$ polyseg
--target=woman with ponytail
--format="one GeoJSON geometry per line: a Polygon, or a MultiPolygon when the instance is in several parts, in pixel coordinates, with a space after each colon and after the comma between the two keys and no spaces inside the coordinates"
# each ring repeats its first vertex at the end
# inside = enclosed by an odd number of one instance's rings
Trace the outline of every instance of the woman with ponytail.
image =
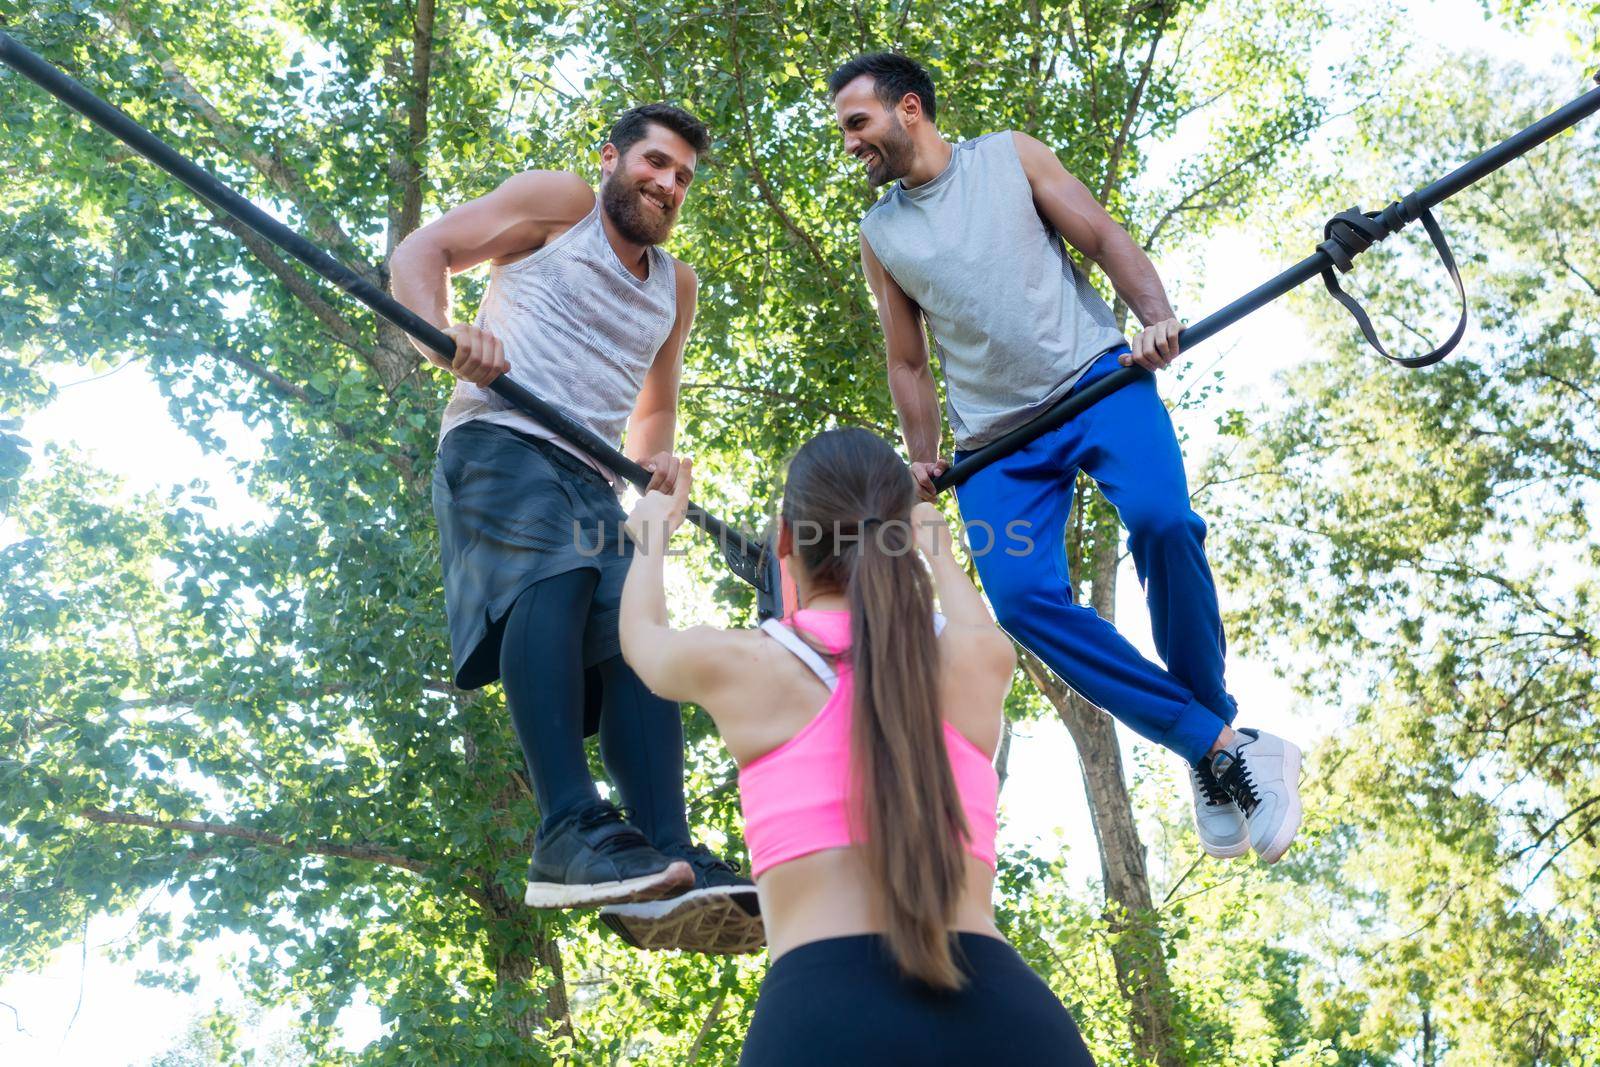
{"type": "Polygon", "coordinates": [[[1093,1063],[1067,1011],[999,934],[992,911],[998,782],[992,764],[1016,655],[955,558],[949,527],[935,507],[918,503],[912,474],[887,442],[863,429],[825,432],[799,449],[787,472],[778,543],[803,605],[787,623],[770,619],[758,630],[673,629],[667,618],[663,571],[668,539],[683,520],[692,479],[687,462],[671,497],[656,491],[642,499],[627,522],[637,548],[622,596],[620,631],[624,656],[645,683],[663,698],[697,703],[711,715],[740,770],[741,801],[771,959],[740,1063],[746,1067],[972,1064],[974,1055],[1009,1064],[1080,1066],[1093,1063]]]}

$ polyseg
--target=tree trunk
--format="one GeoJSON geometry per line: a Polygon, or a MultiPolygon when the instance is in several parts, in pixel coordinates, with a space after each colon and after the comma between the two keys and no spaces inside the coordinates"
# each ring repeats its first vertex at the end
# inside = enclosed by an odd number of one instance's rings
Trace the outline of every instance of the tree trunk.
{"type": "Polygon", "coordinates": [[[503,949],[496,960],[496,979],[498,988],[504,993],[513,995],[525,991],[542,993],[545,1002],[542,1008],[536,1006],[510,1017],[511,1025],[522,1039],[531,1043],[543,1034],[571,1036],[571,1021],[559,946],[547,929],[533,932],[531,952],[522,947],[503,949]],[[541,989],[535,985],[535,969],[548,976],[548,983],[541,989]]]}
{"type": "MultiPolygon", "coordinates": [[[[572,1028],[562,960],[554,929],[525,907],[520,899],[509,894],[497,883],[490,872],[479,872],[490,876],[482,878],[486,900],[484,911],[494,924],[485,953],[492,956],[498,989],[506,995],[541,994],[544,1004],[508,1016],[508,1022],[523,1040],[532,1042],[542,1035],[571,1035],[572,1028]]],[[[503,793],[497,800],[497,808],[507,798],[503,793]]]]}
{"type": "MultiPolygon", "coordinates": [[[[422,162],[428,141],[435,14],[435,0],[416,0],[412,12],[413,30],[409,57],[397,46],[385,60],[385,76],[393,84],[406,87],[394,116],[395,124],[405,126],[404,140],[390,148],[389,176],[395,185],[395,194],[390,198],[381,284],[386,289],[389,282],[388,264],[398,244],[420,226],[425,186],[422,162]]],[[[409,378],[423,360],[411,345],[404,331],[380,318],[376,323],[378,344],[372,360],[384,392],[391,395],[409,378]]]]}
{"type": "MultiPolygon", "coordinates": [[[[1145,862],[1145,851],[1136,826],[1113,719],[1072,690],[1031,654],[1024,652],[1023,663],[1029,677],[1056,709],[1076,745],[1101,861],[1112,952],[1120,987],[1130,1003],[1132,1036],[1139,1055],[1164,1067],[1181,1067],[1183,1062],[1173,1018],[1175,1004],[1145,862]]],[[[1091,604],[1103,618],[1113,620],[1119,535],[1115,522],[1096,524],[1091,560],[1091,604]]]]}
{"type": "MultiPolygon", "coordinates": [[[[541,993],[545,1004],[509,1016],[507,1021],[523,1040],[533,1042],[542,1035],[572,1035],[572,1024],[560,950],[553,927],[524,906],[520,898],[507,892],[494,876],[504,848],[490,845],[491,867],[477,870],[483,913],[491,925],[485,957],[494,963],[497,987],[503,994],[541,993]]],[[[482,762],[479,745],[470,729],[462,732],[464,760],[476,785],[487,788],[487,776],[505,771],[504,783],[493,800],[496,831],[510,824],[513,804],[527,788],[513,768],[499,768],[482,762]]],[[[519,858],[532,850],[535,831],[529,827],[515,848],[519,858]]],[[[456,690],[455,695],[461,710],[480,698],[476,694],[456,690]]],[[[497,832],[491,840],[503,841],[497,832]]]]}

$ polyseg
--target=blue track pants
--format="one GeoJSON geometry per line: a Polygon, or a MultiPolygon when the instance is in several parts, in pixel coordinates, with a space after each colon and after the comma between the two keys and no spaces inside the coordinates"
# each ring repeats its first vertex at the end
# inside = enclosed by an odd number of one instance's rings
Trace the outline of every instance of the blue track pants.
{"type": "MultiPolygon", "coordinates": [[[[1203,547],[1206,524],[1190,507],[1183,461],[1173,426],[1151,378],[1115,392],[1069,422],[975,475],[957,490],[958,503],[983,586],[1000,625],[1076,691],[1138,733],[1197,763],[1237,712],[1224,684],[1224,638],[1215,588],[1203,547]],[[1128,547],[1147,598],[1156,648],[1167,668],[1151,663],[1092,608],[1074,603],[1064,533],[1079,469],[1094,479],[1129,532],[1128,547]]],[[[1077,389],[1118,369],[1119,350],[1103,356],[1080,381],[1077,389]]]]}

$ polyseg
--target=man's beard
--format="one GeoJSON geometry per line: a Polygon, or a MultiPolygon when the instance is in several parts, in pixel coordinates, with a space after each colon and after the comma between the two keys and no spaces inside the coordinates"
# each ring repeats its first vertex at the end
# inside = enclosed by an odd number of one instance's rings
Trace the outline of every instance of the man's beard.
{"type": "Polygon", "coordinates": [[[660,212],[643,205],[641,195],[643,184],[630,182],[615,172],[601,185],[602,207],[622,237],[631,242],[641,245],[657,245],[663,243],[670,234],[677,217],[676,206],[660,212]]]}
{"type": "Polygon", "coordinates": [[[891,128],[884,136],[881,143],[869,146],[878,156],[875,163],[868,165],[867,176],[870,185],[876,187],[904,177],[909,171],[914,158],[914,149],[911,139],[896,116],[891,115],[891,128]]]}

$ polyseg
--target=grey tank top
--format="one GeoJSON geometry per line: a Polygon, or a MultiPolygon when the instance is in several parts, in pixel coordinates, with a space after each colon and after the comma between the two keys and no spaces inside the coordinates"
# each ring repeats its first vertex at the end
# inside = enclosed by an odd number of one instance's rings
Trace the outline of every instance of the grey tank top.
{"type": "MultiPolygon", "coordinates": [[[[625,268],[606,236],[597,202],[593,211],[565,233],[521,260],[494,266],[475,324],[501,340],[510,368],[508,375],[609,443],[618,443],[655,355],[670,333],[677,313],[674,258],[658,247],[648,249],[649,276],[641,281],[625,268]]],[[[551,441],[586,460],[610,480],[614,475],[491,391],[459,380],[444,413],[439,437],[468,421],[480,420],[506,426],[551,441]]]]}
{"type": "Polygon", "coordinates": [[[937,178],[911,190],[897,184],[862,218],[862,231],[876,258],[921,310],[934,335],[945,379],[948,414],[957,450],[974,450],[1015,428],[1067,393],[1099,356],[1125,343],[1110,309],[1071,260],[1058,233],[1039,215],[1010,130],[955,145],[949,165],[937,178]]]}

